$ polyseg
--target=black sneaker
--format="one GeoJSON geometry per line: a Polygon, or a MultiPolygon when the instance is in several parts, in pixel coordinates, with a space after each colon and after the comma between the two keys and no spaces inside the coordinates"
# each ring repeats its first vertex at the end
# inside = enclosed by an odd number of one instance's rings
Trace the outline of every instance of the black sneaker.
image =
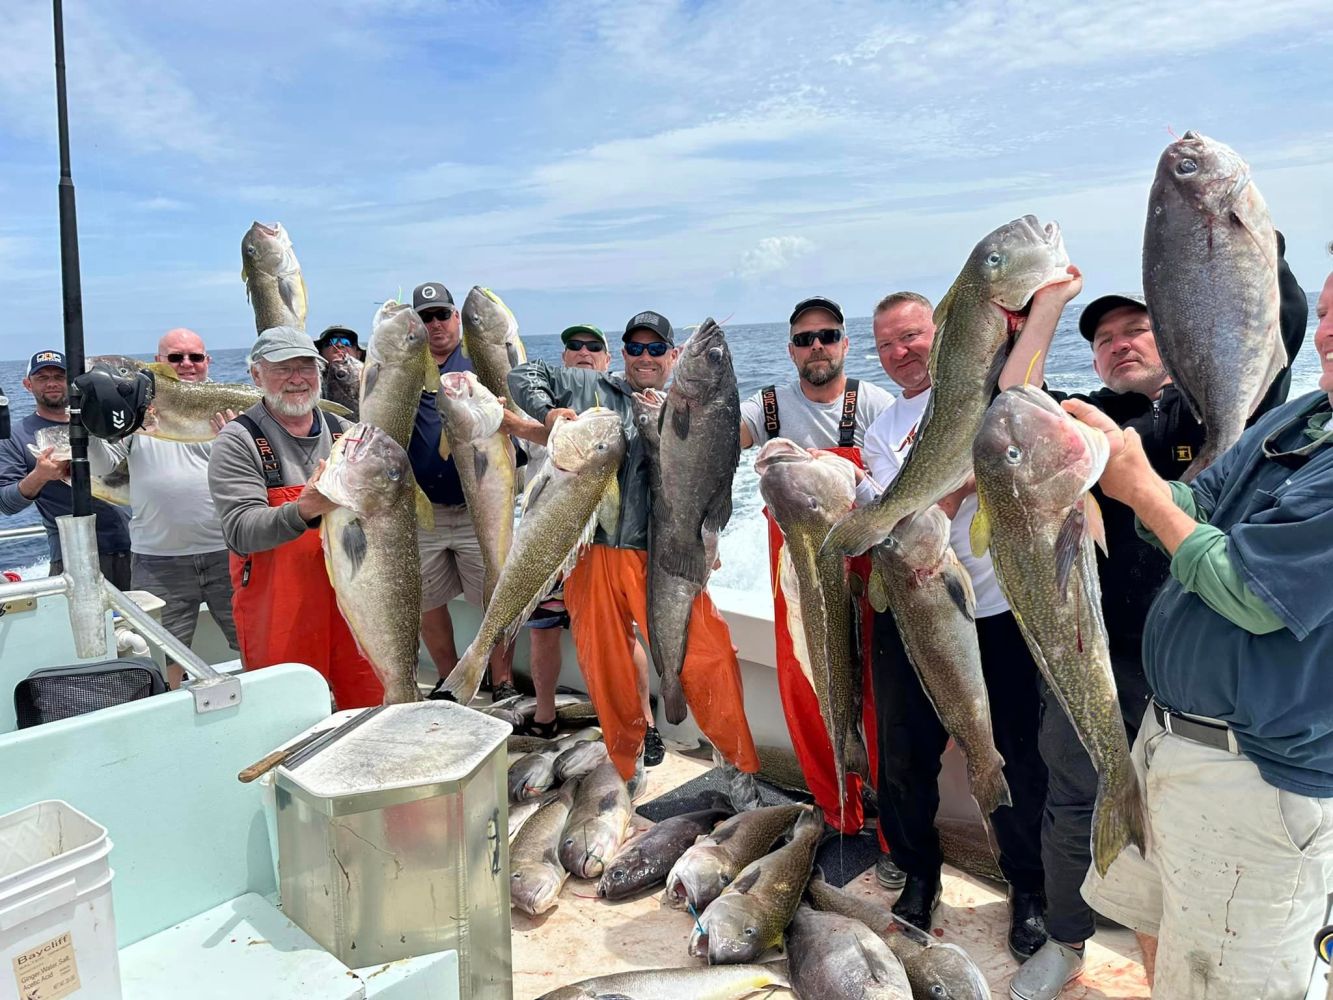
{"type": "Polygon", "coordinates": [[[506,681],[495,685],[491,690],[491,699],[492,703],[496,703],[508,698],[514,698],[519,696],[521,692],[511,683],[506,681]]]}
{"type": "Polygon", "coordinates": [[[665,746],[658,729],[653,726],[648,726],[645,733],[643,751],[643,762],[646,767],[655,767],[663,762],[665,754],[665,746]]]}

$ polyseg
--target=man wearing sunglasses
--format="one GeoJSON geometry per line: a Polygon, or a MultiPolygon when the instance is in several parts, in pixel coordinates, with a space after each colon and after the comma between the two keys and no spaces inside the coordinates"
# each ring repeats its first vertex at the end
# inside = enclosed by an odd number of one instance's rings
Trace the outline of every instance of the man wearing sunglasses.
{"type": "Polygon", "coordinates": [[[329,325],[315,341],[316,348],[325,361],[333,361],[344,355],[349,355],[355,359],[364,361],[365,351],[360,347],[358,334],[348,327],[340,325],[329,325]]]}
{"type": "MultiPolygon", "coordinates": [[[[134,434],[115,443],[90,435],[87,453],[92,474],[107,477],[122,461],[128,464],[132,513],[130,525],[132,586],[153,593],[165,602],[160,614],[163,626],[188,647],[196,631],[201,603],[205,603],[231,647],[238,648],[232,609],[233,590],[228,567],[228,551],[208,483],[208,465],[213,443],[182,443],[134,434]]],[[[155,361],[170,367],[182,382],[207,382],[211,359],[200,336],[192,330],[177,327],[161,336],[155,361]]],[[[178,687],[184,674],[176,663],[168,663],[168,680],[172,687],[178,687]]]]}
{"type": "MultiPolygon", "coordinates": [[[[647,661],[634,662],[635,624],[651,644],[647,626],[647,561],[648,527],[652,499],[649,460],[635,420],[634,395],[650,389],[660,391],[666,386],[678,354],[672,325],[659,312],[643,311],[629,319],[622,338],[623,374],[578,367],[558,368],[535,359],[510,371],[509,385],[514,402],[550,429],[558,418],[576,419],[578,413],[598,405],[620,414],[629,446],[618,474],[621,503],[616,531],[610,535],[599,524],[595,539],[566,579],[565,598],[580,664],[613,762],[626,781],[634,774],[653,720],[648,702],[647,661]]],[[[759,763],[744,711],[739,667],[728,626],[705,592],[695,599],[681,680],[696,723],[726,761],[733,802],[741,809],[759,804],[753,778],[759,763]]]]}
{"type": "MultiPolygon", "coordinates": [[[[742,402],[740,440],[743,448],[759,445],[774,437],[785,437],[806,448],[831,451],[861,467],[860,447],[873,420],[893,403],[893,397],[879,387],[847,378],[843,368],[849,347],[841,306],[831,299],[818,295],[797,303],[789,319],[788,353],[797,369],[797,377],[785,384],[769,386],[742,402]]],[[[849,773],[841,807],[831,746],[815,694],[797,658],[788,629],[785,596],[774,586],[774,624],[779,692],[792,743],[808,785],[830,824],[848,834],[862,828],[861,776],[849,773]]],[[[767,513],[771,572],[775,580],[785,539],[776,523],[767,513]]],[[[867,687],[863,700],[867,747],[874,770],[873,703],[867,687]]],[[[868,559],[854,561],[865,579],[868,559]]],[[[869,621],[868,607],[861,619],[869,621]]]]}
{"type": "MultiPolygon", "coordinates": [[[[407,450],[415,478],[434,508],[434,528],[419,528],[422,581],[421,636],[441,678],[431,696],[442,697],[442,684],[459,659],[448,603],[461,594],[476,607],[482,607],[485,572],[480,545],[453,459],[439,456],[438,443],[443,432],[434,393],[422,392],[407,450]]],[[[413,306],[427,328],[429,354],[441,373],[473,371],[473,366],[461,347],[461,317],[449,290],[439,282],[426,282],[413,289],[413,306]]],[[[493,701],[519,694],[512,682],[513,645],[501,644],[491,653],[489,681],[493,701]]]]}

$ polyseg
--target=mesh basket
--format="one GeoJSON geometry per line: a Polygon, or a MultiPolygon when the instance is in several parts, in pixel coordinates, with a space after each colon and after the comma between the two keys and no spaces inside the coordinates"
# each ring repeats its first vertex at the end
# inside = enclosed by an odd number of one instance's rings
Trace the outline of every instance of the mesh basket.
{"type": "Polygon", "coordinates": [[[21,729],[79,715],[155,695],[167,691],[166,682],[158,666],[150,659],[124,658],[95,664],[49,668],[34,672],[16,686],[14,693],[17,727],[21,729]]]}

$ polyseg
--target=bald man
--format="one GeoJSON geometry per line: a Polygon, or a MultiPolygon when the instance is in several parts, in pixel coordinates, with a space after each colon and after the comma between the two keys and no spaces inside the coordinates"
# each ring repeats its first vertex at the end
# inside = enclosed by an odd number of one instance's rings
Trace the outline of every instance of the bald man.
{"type": "MultiPolygon", "coordinates": [[[[162,625],[188,647],[195,636],[201,602],[206,604],[233,649],[238,647],[232,613],[232,592],[226,547],[207,481],[211,443],[182,444],[136,434],[115,444],[89,437],[89,461],[92,474],[106,477],[120,462],[128,462],[132,516],[130,524],[132,587],[153,593],[165,602],[161,615],[162,625]]],[[[207,382],[210,360],[201,337],[191,329],[175,328],[164,334],[159,342],[155,361],[172,368],[182,382],[207,382]]],[[[178,687],[183,673],[175,663],[168,664],[170,686],[178,687]]]]}

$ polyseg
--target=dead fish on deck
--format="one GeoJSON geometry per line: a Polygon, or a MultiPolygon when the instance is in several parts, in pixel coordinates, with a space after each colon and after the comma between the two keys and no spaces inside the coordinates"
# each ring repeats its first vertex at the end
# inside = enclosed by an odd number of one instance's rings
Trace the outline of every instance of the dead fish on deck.
{"type": "Polygon", "coordinates": [[[742,869],[768,852],[773,845],[808,810],[805,806],[794,804],[748,810],[724,822],[709,834],[702,837],[684,853],[669,873],[661,905],[679,909],[691,908],[701,913],[735,878],[742,869]]]}
{"type": "Polygon", "coordinates": [[[1006,883],[1007,879],[1000,866],[986,831],[970,821],[953,819],[937,816],[935,823],[942,855],[946,863],[968,874],[1000,883],[1006,883]]]}
{"type": "Polygon", "coordinates": [[[575,785],[564,786],[550,795],[519,831],[510,850],[510,892],[512,905],[534,917],[554,907],[568,874],[560,861],[558,850],[563,830],[575,798],[575,785]]]}
{"type": "Polygon", "coordinates": [[[520,802],[541,796],[557,783],[555,763],[567,751],[587,741],[587,737],[574,734],[551,742],[546,746],[528,753],[509,767],[507,781],[510,802],[520,802]]]}
{"type": "Polygon", "coordinates": [[[508,838],[511,846],[515,837],[525,822],[542,806],[542,799],[535,798],[516,803],[511,802],[508,807],[508,838]]]}
{"type": "Polygon", "coordinates": [[[308,307],[308,296],[302,273],[289,236],[281,223],[266,225],[255,221],[243,238],[241,243],[242,261],[241,276],[246,287],[247,297],[253,309],[257,333],[276,326],[290,326],[300,330],[305,330],[308,307]]]}
{"type": "Polygon", "coordinates": [[[542,995],[536,1000],[737,1000],[754,995],[769,987],[785,987],[789,985],[783,961],[774,963],[709,967],[694,966],[679,968],[644,970],[597,977],[562,987],[542,995]]]}
{"type": "Polygon", "coordinates": [[[561,752],[552,765],[555,781],[562,783],[586,775],[607,759],[607,747],[600,741],[580,741],[561,752]]]}
{"type": "Polygon", "coordinates": [[[605,865],[613,859],[624,840],[629,826],[632,807],[630,793],[613,762],[607,760],[579,781],[578,791],[560,843],[559,857],[566,870],[577,877],[588,879],[600,877],[605,865]]]}
{"type": "Polygon", "coordinates": [[[349,353],[345,353],[327,362],[321,381],[322,397],[347,408],[351,414],[350,419],[354,421],[358,419],[360,387],[363,365],[360,360],[349,353]]]}
{"type": "Polygon", "coordinates": [[[613,900],[622,900],[644,890],[661,884],[684,852],[701,836],[711,832],[716,823],[732,815],[729,797],[714,792],[712,807],[671,817],[660,822],[629,840],[605,870],[598,885],[598,895],[613,900]]]}
{"type": "Polygon", "coordinates": [[[790,980],[799,997],[853,997],[859,1000],[912,1000],[912,990],[902,964],[887,944],[860,920],[803,905],[798,909],[785,934],[790,980]]]}
{"type": "Polygon", "coordinates": [[[755,748],[760,761],[758,777],[780,788],[790,791],[809,793],[809,788],[795,753],[786,747],[760,745],[755,748]]]}

